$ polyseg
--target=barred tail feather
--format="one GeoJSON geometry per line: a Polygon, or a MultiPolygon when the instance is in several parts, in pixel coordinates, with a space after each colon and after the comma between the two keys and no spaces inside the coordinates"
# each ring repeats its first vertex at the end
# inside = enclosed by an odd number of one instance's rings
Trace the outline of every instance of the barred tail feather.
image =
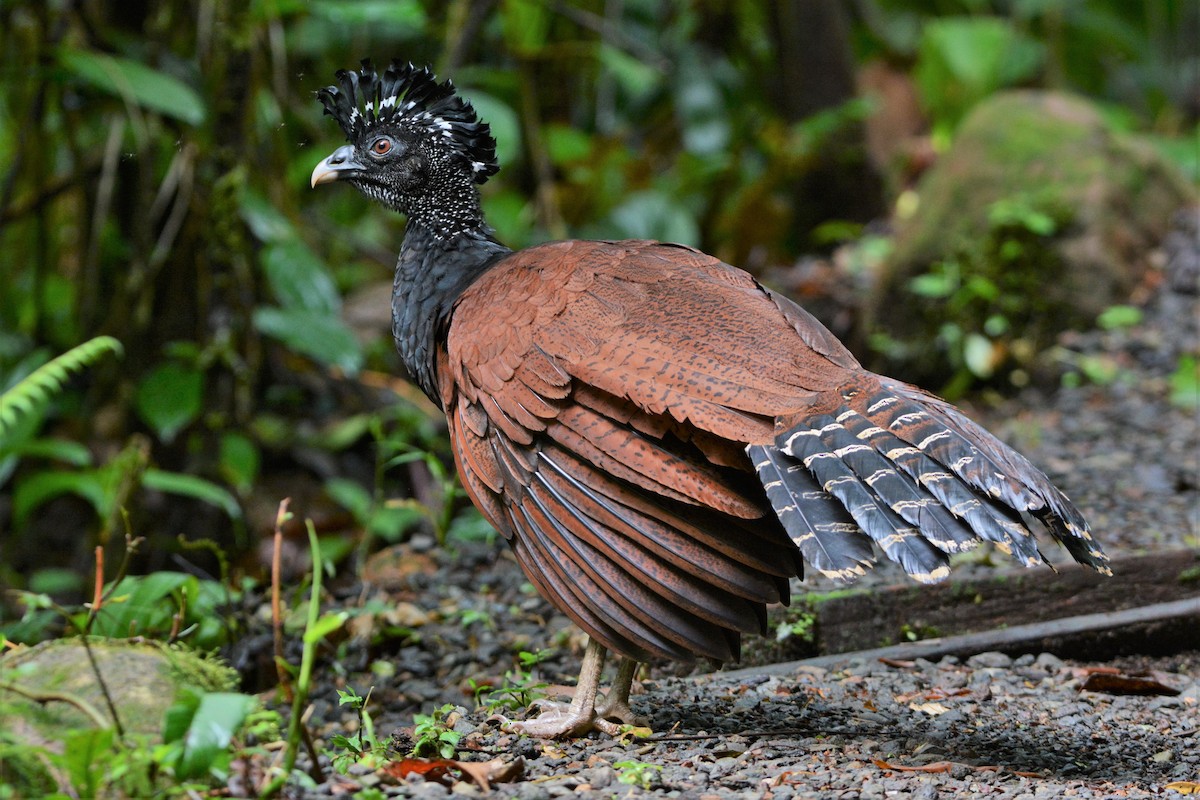
{"type": "Polygon", "coordinates": [[[754,445],[748,448],[748,452],[766,492],[769,501],[792,540],[797,544],[806,563],[827,577],[842,581],[850,581],[863,575],[875,560],[870,540],[836,499],[823,490],[809,471],[774,447],[754,445]]]}
{"type": "Polygon", "coordinates": [[[947,555],[990,541],[1026,566],[1045,563],[1036,539],[1023,520],[1039,519],[1076,560],[1107,573],[1107,558],[1090,534],[1081,514],[1042,472],[947,403],[910,385],[863,373],[808,414],[777,420],[775,444],[748,449],[773,508],[809,563],[832,577],[850,578],[870,564],[870,540],[919,581],[933,582],[948,575],[947,555]],[[839,520],[833,512],[839,505],[846,510],[839,520]],[[858,531],[851,530],[844,515],[848,514],[858,531]]]}

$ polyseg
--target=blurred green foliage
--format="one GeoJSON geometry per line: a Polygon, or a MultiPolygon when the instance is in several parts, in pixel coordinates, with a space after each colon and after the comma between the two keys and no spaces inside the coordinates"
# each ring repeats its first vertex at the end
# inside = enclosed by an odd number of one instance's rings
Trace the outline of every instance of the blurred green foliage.
{"type": "MultiPolygon", "coordinates": [[[[32,567],[80,569],[96,536],[126,507],[148,535],[184,530],[232,542],[241,507],[273,470],[305,475],[350,510],[358,524],[388,538],[417,523],[384,500],[445,482],[436,413],[411,392],[398,400],[385,300],[404,224],[349,191],[308,192],[308,174],[341,136],[312,99],[315,89],[364,56],[428,63],[452,78],[493,126],[503,169],[483,190],[488,213],[501,238],[515,248],[562,235],[657,238],[684,241],[751,268],[787,260],[859,228],[895,200],[903,179],[862,184],[861,175],[894,170],[871,160],[861,146],[861,129],[885,105],[884,99],[855,95],[853,70],[879,63],[914,86],[925,126],[937,144],[954,136],[955,125],[979,98],[1021,84],[1066,88],[1092,95],[1124,126],[1152,134],[1167,154],[1199,175],[1195,151],[1196,5],[1174,0],[829,0],[811,5],[845,17],[844,29],[816,39],[825,53],[843,57],[847,69],[780,74],[780,52],[807,29],[804,3],[747,0],[176,0],[0,3],[0,386],[12,386],[54,355],[100,334],[120,341],[125,359],[96,363],[50,402],[24,441],[41,443],[0,463],[0,583],[24,585],[32,567]],[[816,192],[803,179],[821,167],[823,187],[854,174],[852,184],[891,189],[816,192]],[[821,195],[864,199],[862,207],[821,207],[821,195]],[[64,495],[80,495],[98,514],[53,504],[64,495]],[[114,466],[130,448],[140,454],[129,468],[114,466]],[[390,447],[385,456],[361,458],[358,449],[390,447]],[[398,415],[378,411],[391,403],[408,410],[398,415]],[[52,549],[40,535],[57,530],[52,549]]],[[[953,284],[953,275],[930,273],[921,289],[957,303],[989,302],[1001,287],[953,284]]],[[[422,506],[444,537],[462,500],[444,490],[422,506]]],[[[269,506],[292,487],[262,489],[269,506]]]]}

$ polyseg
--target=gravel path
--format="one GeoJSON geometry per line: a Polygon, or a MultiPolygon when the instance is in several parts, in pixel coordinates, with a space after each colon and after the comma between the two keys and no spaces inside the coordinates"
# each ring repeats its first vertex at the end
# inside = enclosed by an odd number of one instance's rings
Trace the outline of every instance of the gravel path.
{"type": "MultiPolygon", "coordinates": [[[[753,666],[731,673],[685,676],[671,665],[646,668],[633,707],[650,718],[651,738],[622,741],[596,734],[573,742],[547,743],[501,732],[472,701],[471,680],[501,686],[519,670],[518,652],[543,654],[529,680],[573,684],[583,640],[566,619],[535,595],[502,544],[463,546],[450,554],[420,535],[397,550],[396,568],[363,598],[358,587],[347,588],[343,604],[377,603],[388,611],[363,622],[337,660],[344,679],[326,675],[317,680],[331,695],[317,698],[311,724],[318,736],[352,731],[355,722],[332,694],[334,684],[373,690],[370,709],[382,737],[397,729],[400,744],[411,734],[413,716],[448,703],[457,706],[458,759],[523,761],[520,780],[493,785],[492,796],[535,800],[554,797],[813,798],[1097,798],[1177,796],[1170,782],[1200,782],[1200,631],[1173,656],[1088,665],[1034,652],[1017,658],[987,652],[968,659],[885,663],[848,655],[842,664],[803,665],[784,677],[755,674],[753,666]],[[1082,689],[1096,668],[1140,676],[1171,694],[1150,697],[1082,689]]],[[[1114,369],[1112,381],[1049,392],[1031,389],[997,407],[971,409],[973,415],[1028,455],[1077,501],[1110,553],[1200,546],[1200,432],[1196,410],[1170,401],[1181,357],[1199,355],[1200,218],[1184,218],[1167,248],[1162,280],[1144,301],[1142,321],[1131,328],[1067,336],[1062,342],[1067,359],[1104,358],[1114,369]]],[[[343,794],[369,784],[385,795],[429,798],[483,794],[475,785],[361,774],[331,780],[299,796],[343,794]]],[[[967,563],[955,575],[997,568],[985,563],[967,563]]],[[[897,574],[884,567],[870,581],[897,582],[897,574]]]]}

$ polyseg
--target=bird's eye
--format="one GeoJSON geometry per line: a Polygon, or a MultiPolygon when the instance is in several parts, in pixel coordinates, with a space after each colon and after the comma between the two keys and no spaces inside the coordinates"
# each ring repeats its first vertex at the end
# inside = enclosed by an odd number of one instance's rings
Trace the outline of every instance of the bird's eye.
{"type": "Polygon", "coordinates": [[[371,151],[376,155],[387,155],[392,149],[393,145],[391,140],[387,138],[380,138],[375,140],[371,146],[371,151]]]}

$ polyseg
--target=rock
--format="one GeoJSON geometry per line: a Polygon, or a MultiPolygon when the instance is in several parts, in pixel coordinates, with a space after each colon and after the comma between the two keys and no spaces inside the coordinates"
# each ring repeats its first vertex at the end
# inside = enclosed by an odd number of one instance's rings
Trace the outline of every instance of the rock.
{"type": "Polygon", "coordinates": [[[1001,669],[1010,667],[1013,663],[1013,659],[1009,656],[1003,653],[997,652],[985,652],[970,657],[967,661],[967,665],[973,668],[996,668],[1001,669]]]}
{"type": "Polygon", "coordinates": [[[865,332],[887,334],[886,367],[909,380],[935,383],[948,379],[965,356],[963,341],[930,347],[948,322],[962,334],[978,334],[991,349],[979,355],[975,369],[1025,367],[1065,329],[1090,329],[1097,315],[1112,305],[1130,302],[1130,294],[1148,268],[1152,251],[1162,243],[1174,213],[1195,201],[1196,192],[1161,155],[1139,139],[1109,129],[1096,106],[1082,98],[1054,91],[1002,92],[980,103],[964,120],[951,147],[923,177],[915,190],[919,203],[910,218],[897,220],[894,250],[882,268],[865,313],[865,332]],[[997,315],[1004,319],[985,330],[985,322],[997,315]],[[913,280],[926,275],[929,282],[914,289],[913,280]],[[936,264],[950,264],[949,272],[937,272],[936,264]]]}

